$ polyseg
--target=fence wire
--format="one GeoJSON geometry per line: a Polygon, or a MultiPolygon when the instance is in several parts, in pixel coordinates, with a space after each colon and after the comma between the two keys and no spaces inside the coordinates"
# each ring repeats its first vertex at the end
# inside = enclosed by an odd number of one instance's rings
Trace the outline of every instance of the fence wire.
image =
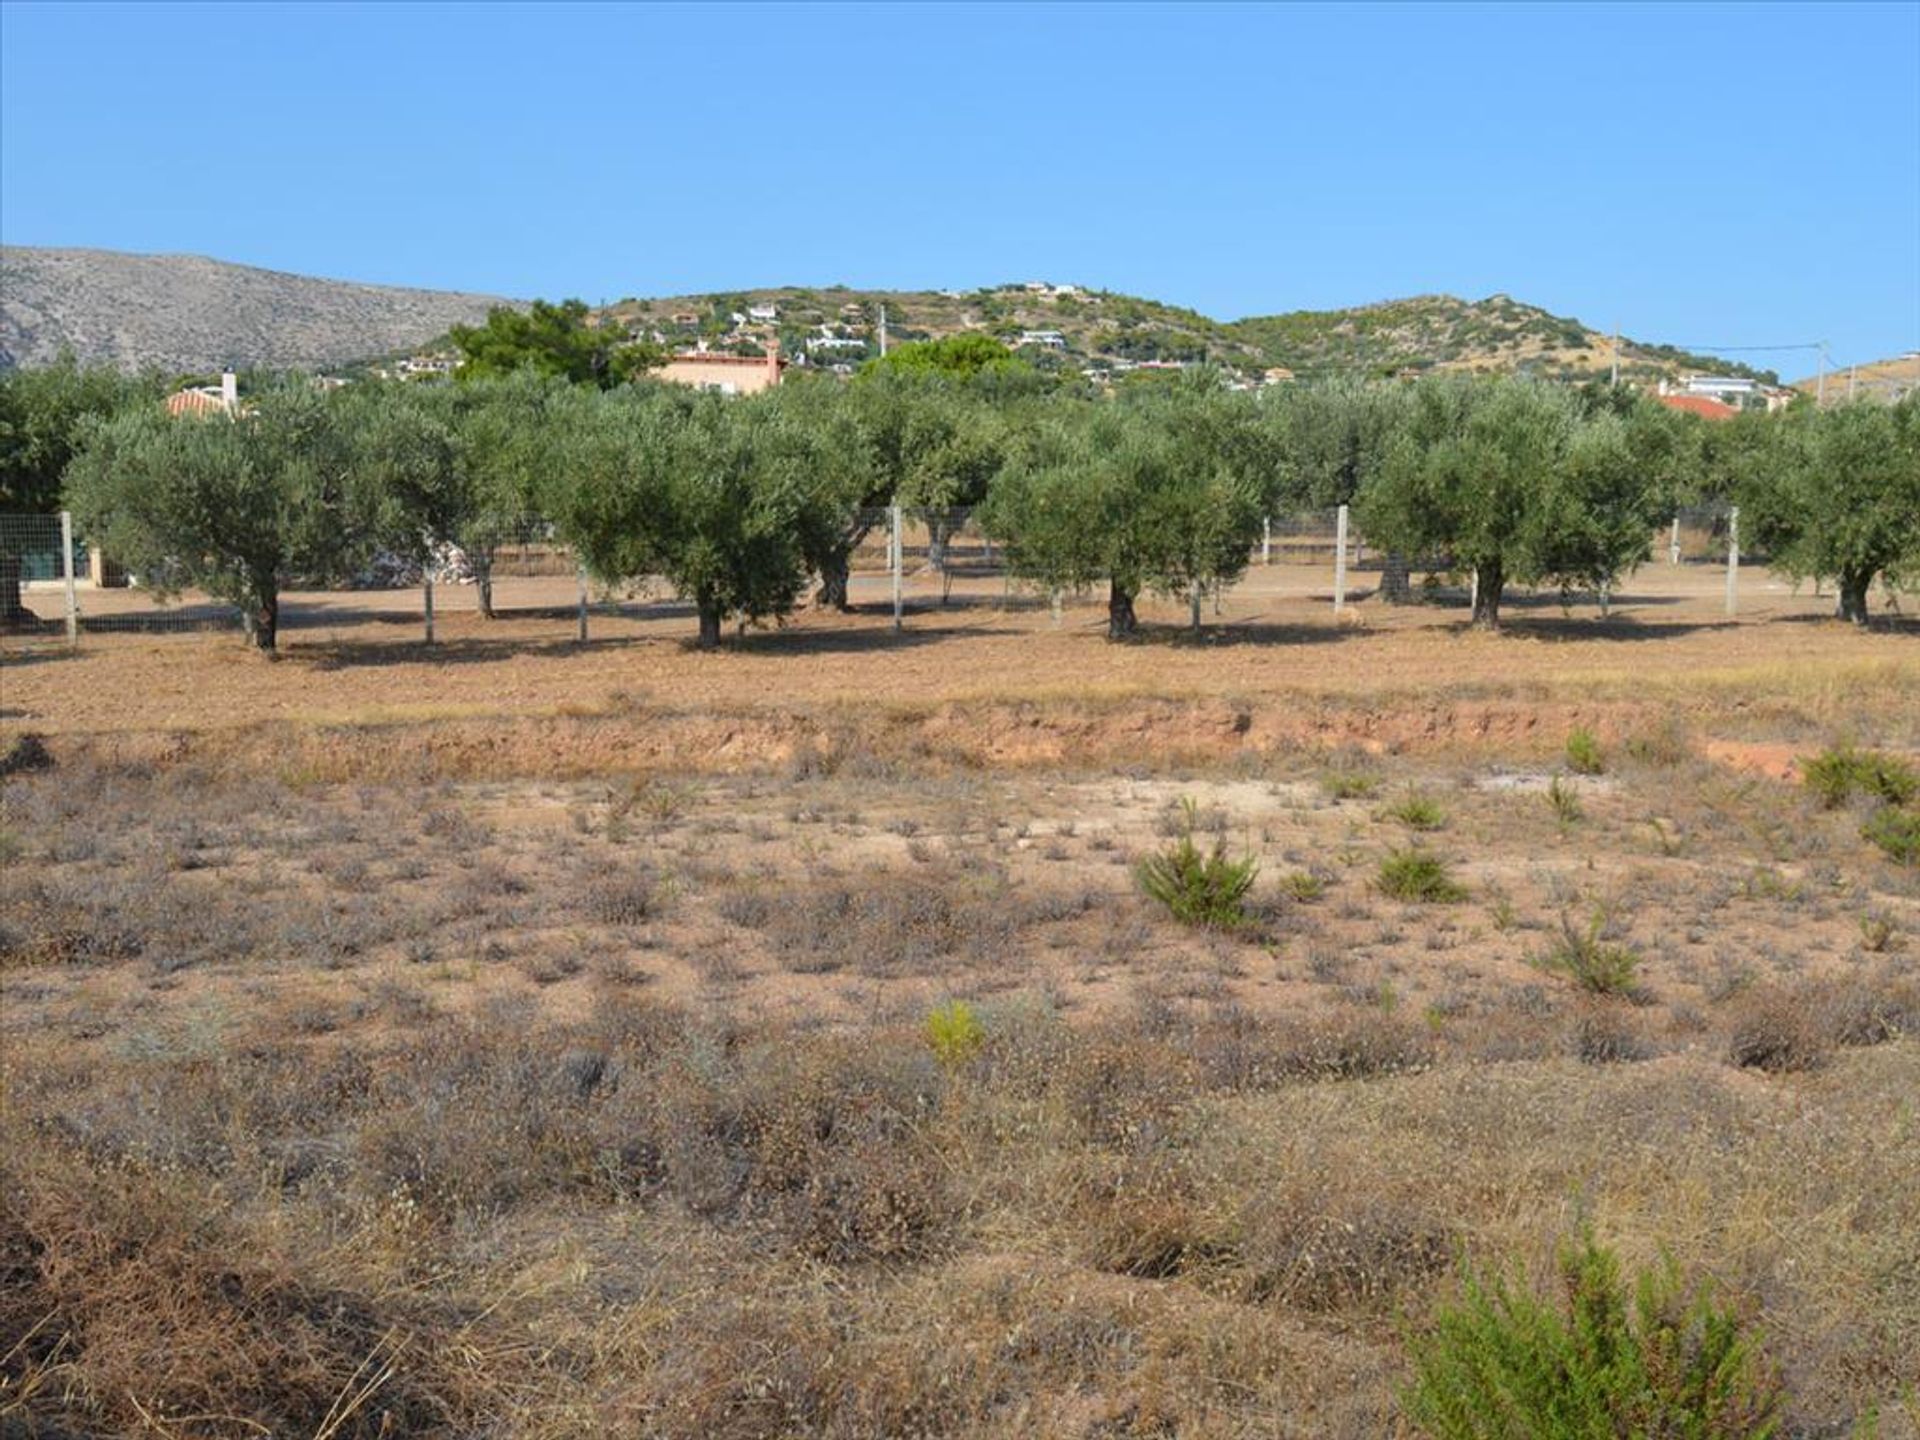
{"type": "MultiPolygon", "coordinates": [[[[414,556],[376,555],[347,581],[291,583],[280,597],[282,630],[335,644],[506,634],[562,640],[592,635],[595,625],[692,625],[691,610],[659,579],[611,591],[587,582],[577,556],[543,521],[525,520],[476,537],[468,547],[441,546],[414,556]],[[488,630],[489,620],[506,622],[511,630],[488,630]]],[[[886,616],[897,627],[928,611],[1052,611],[1057,623],[1062,606],[1102,605],[1105,593],[1054,596],[1016,577],[1005,549],[967,507],[901,506],[853,513],[842,534],[849,624],[886,616]]],[[[194,590],[168,591],[163,576],[128,573],[65,529],[60,515],[0,515],[0,642],[35,644],[116,632],[168,633],[240,628],[234,605],[194,590]]],[[[1275,515],[1265,523],[1240,578],[1205,597],[1213,616],[1256,613],[1267,602],[1296,602],[1333,609],[1379,594],[1451,603],[1470,593],[1471,580],[1448,555],[1390,555],[1332,508],[1275,515]]],[[[1619,593],[1674,594],[1717,605],[1723,587],[1730,612],[1738,603],[1741,569],[1765,565],[1728,505],[1686,508],[1651,535],[1641,567],[1615,587],[1619,593]],[[1728,570],[1736,539],[1738,566],[1728,570]]],[[[836,599],[825,575],[806,587],[811,602],[836,599]]]]}

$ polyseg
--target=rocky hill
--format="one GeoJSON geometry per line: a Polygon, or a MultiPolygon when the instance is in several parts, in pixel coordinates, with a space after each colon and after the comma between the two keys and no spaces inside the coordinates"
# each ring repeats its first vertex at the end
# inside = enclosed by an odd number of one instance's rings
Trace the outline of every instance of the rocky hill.
{"type": "Polygon", "coordinates": [[[0,249],[0,366],[47,364],[68,348],[82,361],[200,373],[222,367],[317,368],[413,346],[445,333],[452,324],[475,322],[500,300],[493,297],[342,282],[282,273],[188,255],[142,255],[100,250],[6,246],[0,249]]]}
{"type": "MultiPolygon", "coordinates": [[[[677,348],[697,344],[755,350],[777,340],[785,354],[823,364],[855,364],[877,352],[882,310],[891,343],[977,331],[1000,337],[1043,366],[1120,370],[1151,363],[1210,361],[1250,372],[1279,367],[1303,378],[1327,374],[1393,375],[1435,368],[1494,369],[1576,380],[1610,371],[1613,339],[1577,321],[1501,295],[1475,300],[1431,295],[1330,311],[1306,311],[1225,321],[1154,300],[1072,285],[1030,282],[959,291],[887,291],[794,287],[622,301],[595,312],[596,323],[614,323],[677,348]]],[[[93,249],[0,248],[0,366],[46,363],[69,347],[80,359],[203,374],[223,366],[329,368],[441,347],[450,326],[482,320],[494,297],[366,285],[279,273],[191,256],[145,256],[93,249]]],[[[1775,378],[1723,360],[1632,340],[1621,341],[1621,375],[1644,382],[1695,370],[1775,378]]]]}
{"type": "MultiPolygon", "coordinates": [[[[657,334],[669,344],[762,345],[777,337],[785,353],[853,364],[876,351],[880,307],[885,307],[889,338],[894,343],[976,330],[1019,344],[1042,364],[1093,366],[1208,360],[1247,370],[1282,367],[1302,378],[1330,373],[1388,375],[1439,367],[1516,371],[1577,380],[1611,371],[1613,338],[1572,319],[1499,295],[1479,300],[1426,296],[1330,311],[1302,311],[1225,322],[1157,301],[1068,285],[1033,282],[966,291],[877,291],[794,287],[621,301],[601,313],[637,332],[657,334]]],[[[1646,381],[1691,372],[1735,373],[1773,382],[1774,375],[1724,360],[1623,338],[1619,365],[1623,377],[1646,381]]]]}

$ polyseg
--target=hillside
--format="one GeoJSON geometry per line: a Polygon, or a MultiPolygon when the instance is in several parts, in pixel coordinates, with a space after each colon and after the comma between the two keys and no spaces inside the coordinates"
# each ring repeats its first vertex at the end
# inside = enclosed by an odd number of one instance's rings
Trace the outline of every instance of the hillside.
{"type": "Polygon", "coordinates": [[[67,348],[83,361],[199,373],[227,364],[274,368],[313,368],[421,344],[456,324],[478,320],[497,299],[483,296],[352,283],[287,274],[187,255],[139,255],[98,249],[0,247],[0,367],[49,363],[67,348]]]}
{"type": "MultiPolygon", "coordinates": [[[[1824,393],[1828,403],[1846,399],[1851,394],[1856,396],[1895,399],[1920,389],[1920,352],[1911,352],[1902,356],[1850,367],[1830,369],[1825,374],[1824,393]]],[[[1810,396],[1820,395],[1822,387],[1818,374],[1792,381],[1792,388],[1810,396]]]]}
{"type": "MultiPolygon", "coordinates": [[[[758,349],[777,339],[784,353],[820,364],[854,365],[878,352],[881,309],[892,344],[977,330],[1002,338],[1045,367],[1105,370],[1206,360],[1251,373],[1279,366],[1302,378],[1329,373],[1387,375],[1436,368],[1515,370],[1574,380],[1607,373],[1612,364],[1612,338],[1571,319],[1499,294],[1479,301],[1428,295],[1330,311],[1300,311],[1225,322],[1163,302],[1070,285],[1033,282],[959,291],[890,291],[794,287],[622,301],[596,311],[596,318],[682,346],[758,349]]],[[[494,297],[316,279],[190,256],[144,256],[96,249],[0,248],[0,366],[47,363],[68,347],[82,360],[201,373],[228,364],[274,368],[342,366],[442,347],[449,327],[483,318],[494,297]]],[[[1697,370],[1775,378],[1724,360],[1623,339],[1621,374],[1643,382],[1697,370]]]]}
{"type": "MultiPolygon", "coordinates": [[[[1390,374],[1430,368],[1517,370],[1576,380],[1610,371],[1613,339],[1572,319],[1499,295],[1476,301],[1427,296],[1331,311],[1304,311],[1225,322],[1161,302],[1072,286],[1032,282],[968,291],[869,291],[788,287],[703,295],[623,300],[601,312],[635,331],[658,334],[665,342],[760,345],[777,337],[785,354],[854,363],[876,352],[879,311],[884,304],[892,343],[980,329],[1015,343],[1024,335],[1058,335],[1024,347],[1041,363],[1102,367],[1146,362],[1209,360],[1247,370],[1283,367],[1302,377],[1332,373],[1390,374]],[[770,306],[777,314],[770,320],[755,320],[750,312],[770,306]]],[[[1622,377],[1646,381],[1696,370],[1776,378],[1733,362],[1622,338],[1622,377]]]]}

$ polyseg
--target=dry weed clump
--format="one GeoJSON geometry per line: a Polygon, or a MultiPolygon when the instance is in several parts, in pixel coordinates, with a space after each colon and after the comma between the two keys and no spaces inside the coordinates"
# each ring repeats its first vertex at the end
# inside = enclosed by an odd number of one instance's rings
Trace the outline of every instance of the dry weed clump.
{"type": "Polygon", "coordinates": [[[1810,1008],[1805,995],[1781,989],[1752,989],[1739,998],[1728,1041],[1728,1058],[1734,1065],[1775,1073],[1811,1070],[1826,1064],[1833,1045],[1817,1011],[1810,1008]]]}
{"type": "Polygon", "coordinates": [[[320,1241],[210,1213],[201,1188],[175,1171],[142,1167],[99,1170],[41,1151],[33,1165],[0,1167],[1,1333],[12,1341],[0,1364],[0,1428],[19,1433],[185,1433],[213,1437],[286,1434],[370,1437],[409,1433],[451,1433],[482,1423],[495,1402],[488,1383],[452,1347],[463,1317],[402,1288],[355,1283],[352,1267],[320,1241]]]}

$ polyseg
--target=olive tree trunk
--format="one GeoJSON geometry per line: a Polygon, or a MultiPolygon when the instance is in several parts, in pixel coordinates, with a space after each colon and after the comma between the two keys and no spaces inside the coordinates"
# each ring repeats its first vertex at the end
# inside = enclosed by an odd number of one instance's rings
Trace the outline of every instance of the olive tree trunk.
{"type": "Polygon", "coordinates": [[[36,623],[37,618],[23,603],[23,582],[24,564],[21,556],[0,552],[0,628],[11,629],[25,628],[36,623]]]}
{"type": "Polygon", "coordinates": [[[1409,604],[1413,599],[1410,575],[1410,563],[1407,556],[1398,552],[1387,552],[1383,557],[1382,577],[1379,587],[1379,595],[1387,604],[1409,604]]]}
{"type": "Polygon", "coordinates": [[[1477,566],[1471,624],[1475,628],[1493,631],[1500,629],[1500,608],[1504,585],[1503,565],[1499,559],[1492,559],[1477,566]]]}
{"type": "Polygon", "coordinates": [[[269,583],[257,588],[252,603],[243,607],[243,621],[246,634],[253,647],[261,652],[276,653],[280,606],[276,585],[269,583]]]}
{"type": "Polygon", "coordinates": [[[476,584],[477,610],[481,619],[490,620],[495,618],[493,598],[493,567],[494,555],[491,547],[468,550],[468,559],[473,571],[476,584]]]}
{"type": "Polygon", "coordinates": [[[1872,570],[1856,569],[1842,572],[1839,578],[1839,594],[1836,616],[1859,626],[1868,624],[1868,596],[1873,575],[1872,570]]]}
{"type": "Polygon", "coordinates": [[[816,604],[843,612],[850,610],[849,588],[850,582],[850,555],[845,552],[837,552],[821,561],[820,581],[815,597],[816,604]]]}
{"type": "Polygon", "coordinates": [[[696,596],[696,609],[698,617],[697,647],[705,651],[719,647],[721,637],[722,611],[718,598],[705,594],[696,596]]]}
{"type": "Polygon", "coordinates": [[[1127,638],[1134,634],[1137,628],[1137,619],[1134,605],[1135,593],[1115,581],[1110,584],[1108,639],[1115,640],[1127,638]]]}

